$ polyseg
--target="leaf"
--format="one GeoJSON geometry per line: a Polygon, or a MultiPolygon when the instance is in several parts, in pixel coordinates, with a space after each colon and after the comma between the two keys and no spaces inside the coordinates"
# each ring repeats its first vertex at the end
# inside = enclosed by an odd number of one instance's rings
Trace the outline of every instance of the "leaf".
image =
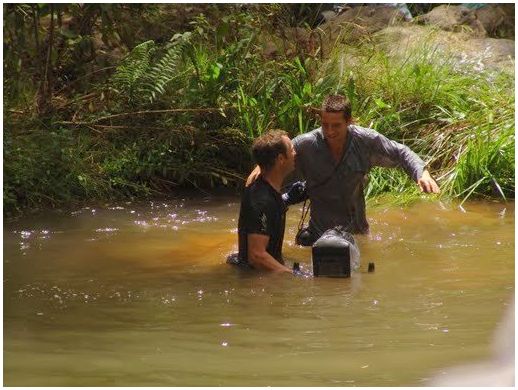
{"type": "Polygon", "coordinates": [[[453,113],[456,119],[463,120],[466,116],[467,115],[463,112],[461,112],[454,110],[454,112],[453,113]]]}
{"type": "Polygon", "coordinates": [[[60,32],[64,37],[69,39],[73,39],[79,36],[78,35],[78,34],[65,27],[61,28],[60,32]]]}
{"type": "Polygon", "coordinates": [[[216,80],[219,78],[220,73],[221,69],[220,67],[222,65],[219,64],[214,64],[210,66],[209,71],[209,75],[211,79],[216,80]]]}
{"type": "Polygon", "coordinates": [[[375,104],[376,104],[378,108],[390,108],[392,107],[388,104],[384,102],[379,98],[375,98],[375,104]]]}
{"type": "Polygon", "coordinates": [[[303,94],[309,96],[312,94],[312,87],[310,83],[306,82],[303,87],[303,94]]]}
{"type": "Polygon", "coordinates": [[[223,23],[218,26],[216,30],[216,34],[218,39],[221,39],[227,35],[229,31],[229,24],[224,21],[223,22],[223,23]]]}

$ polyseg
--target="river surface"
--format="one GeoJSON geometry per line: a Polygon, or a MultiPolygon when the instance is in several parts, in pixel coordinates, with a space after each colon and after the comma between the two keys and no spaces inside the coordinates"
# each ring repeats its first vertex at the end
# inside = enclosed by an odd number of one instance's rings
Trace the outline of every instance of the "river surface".
{"type": "MultiPolygon", "coordinates": [[[[358,238],[363,267],[349,279],[318,278],[305,280],[288,275],[270,275],[242,272],[224,263],[226,255],[236,248],[238,199],[229,197],[118,204],[64,211],[50,211],[4,223],[4,386],[425,386],[434,374],[447,373],[451,366],[489,358],[493,333],[514,296],[514,203],[465,202],[463,210],[453,203],[422,201],[406,207],[373,205],[368,209],[372,234],[358,238]],[[366,273],[367,262],[376,262],[375,273],[366,273]]],[[[288,261],[311,265],[310,249],[293,245],[300,210],[293,206],[288,212],[284,254],[288,261]]]]}

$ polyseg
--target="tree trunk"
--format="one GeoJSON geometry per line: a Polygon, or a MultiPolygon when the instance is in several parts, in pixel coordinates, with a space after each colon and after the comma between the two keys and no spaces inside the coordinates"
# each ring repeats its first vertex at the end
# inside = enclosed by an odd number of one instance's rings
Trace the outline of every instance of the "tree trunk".
{"type": "Polygon", "coordinates": [[[43,75],[38,96],[38,113],[43,114],[50,112],[52,108],[53,79],[52,58],[52,51],[54,43],[54,5],[50,3],[50,24],[47,43],[47,55],[43,75]]]}
{"type": "Polygon", "coordinates": [[[37,62],[39,62],[40,50],[40,42],[38,28],[39,30],[39,26],[38,19],[39,21],[38,10],[38,6],[33,4],[34,5],[31,5],[33,16],[33,26],[35,39],[37,58],[37,62]]]}

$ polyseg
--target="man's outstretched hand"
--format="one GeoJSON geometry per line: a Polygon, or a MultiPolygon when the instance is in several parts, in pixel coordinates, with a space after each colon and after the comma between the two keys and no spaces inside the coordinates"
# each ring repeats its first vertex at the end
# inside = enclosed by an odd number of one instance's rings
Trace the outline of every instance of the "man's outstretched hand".
{"type": "Polygon", "coordinates": [[[419,186],[422,192],[429,193],[439,193],[440,191],[439,187],[427,170],[424,170],[422,175],[420,179],[418,179],[417,183],[419,186]]]}

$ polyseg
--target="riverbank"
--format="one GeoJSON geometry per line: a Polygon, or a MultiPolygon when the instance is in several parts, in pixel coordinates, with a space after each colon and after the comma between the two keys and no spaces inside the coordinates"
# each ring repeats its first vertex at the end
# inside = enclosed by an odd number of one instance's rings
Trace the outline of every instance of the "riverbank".
{"type": "MultiPolygon", "coordinates": [[[[326,33],[315,39],[317,29],[288,25],[286,9],[281,6],[209,6],[202,10],[184,11],[184,20],[164,30],[164,22],[180,12],[173,7],[143,5],[136,8],[111,5],[99,10],[96,5],[74,6],[52,9],[43,4],[38,11],[40,35],[49,37],[54,19],[55,42],[32,40],[30,18],[16,34],[13,26],[7,23],[7,45],[18,44],[23,32],[27,43],[24,53],[14,49],[6,60],[4,106],[4,214],[13,215],[38,207],[56,207],[72,203],[172,196],[181,189],[194,189],[202,192],[223,186],[238,191],[252,166],[249,147],[254,137],[272,127],[281,127],[294,136],[319,126],[315,110],[325,95],[338,92],[349,96],[356,121],[412,148],[427,162],[442,189],[442,196],[463,199],[482,197],[505,199],[514,198],[514,69],[504,65],[507,57],[496,60],[496,52],[452,52],[461,42],[473,47],[470,32],[439,32],[431,26],[388,22],[371,31],[350,30],[350,22],[331,21],[318,28],[326,33]],[[50,96],[41,93],[39,68],[50,69],[53,76],[50,96]],[[58,56],[41,65],[35,52],[46,44],[58,56]],[[93,21],[90,32],[76,33],[74,21],[88,16],[93,21]],[[73,68],[90,49],[95,59],[73,68]],[[137,22],[161,27],[142,29],[137,22]],[[122,31],[134,31],[131,41],[122,31]]],[[[420,195],[414,184],[401,171],[376,169],[371,173],[366,195],[374,197],[388,192],[408,200],[420,195]]]]}

